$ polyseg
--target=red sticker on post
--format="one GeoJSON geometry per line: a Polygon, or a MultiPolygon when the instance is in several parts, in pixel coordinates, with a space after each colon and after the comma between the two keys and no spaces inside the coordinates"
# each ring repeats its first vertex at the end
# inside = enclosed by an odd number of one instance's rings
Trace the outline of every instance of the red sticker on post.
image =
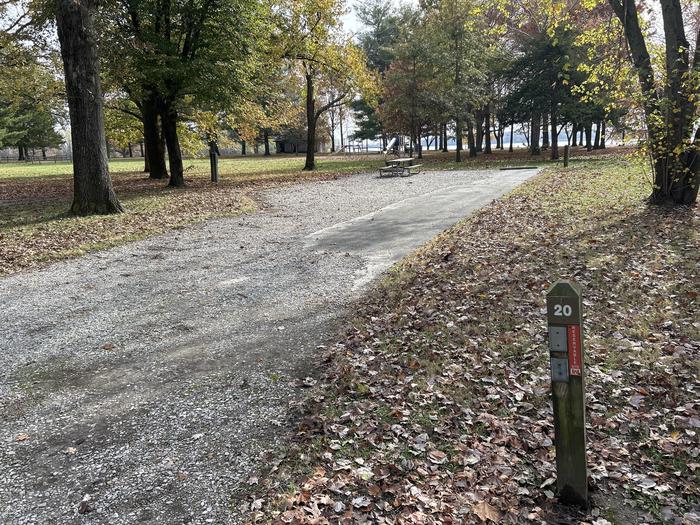
{"type": "Polygon", "coordinates": [[[570,375],[582,376],[581,336],[580,325],[568,325],[567,330],[568,356],[569,362],[569,371],[570,375]]]}

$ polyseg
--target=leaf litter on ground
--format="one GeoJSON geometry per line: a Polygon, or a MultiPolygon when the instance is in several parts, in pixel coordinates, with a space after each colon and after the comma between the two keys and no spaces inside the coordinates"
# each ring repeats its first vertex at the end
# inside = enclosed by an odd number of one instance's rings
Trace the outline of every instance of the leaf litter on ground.
{"type": "Polygon", "coordinates": [[[392,271],[358,310],[342,341],[329,351],[324,378],[314,389],[292,445],[274,461],[248,504],[251,523],[375,523],[396,524],[479,523],[670,523],[693,524],[700,515],[700,429],[698,274],[698,208],[661,209],[644,204],[648,188],[637,168],[621,159],[561,170],[551,169],[452,228],[392,271]],[[556,501],[556,473],[544,299],[547,287],[558,278],[572,278],[583,286],[589,484],[593,501],[589,510],[565,508],[556,501]]]}

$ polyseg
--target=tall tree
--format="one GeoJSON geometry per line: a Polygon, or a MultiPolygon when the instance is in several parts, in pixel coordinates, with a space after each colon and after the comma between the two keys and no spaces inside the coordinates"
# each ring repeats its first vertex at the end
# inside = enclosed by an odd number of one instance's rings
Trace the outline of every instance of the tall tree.
{"type": "Polygon", "coordinates": [[[248,0],[208,0],[201,2],[176,2],[172,0],[119,0],[108,5],[108,11],[103,21],[111,82],[121,86],[141,110],[146,144],[152,176],[165,165],[159,159],[163,151],[160,132],[167,146],[171,186],[184,186],[184,172],[179,133],[181,122],[196,109],[228,111],[238,103],[242,95],[253,88],[251,82],[262,55],[267,51],[267,4],[248,0]]]}
{"type": "Polygon", "coordinates": [[[280,56],[286,58],[304,79],[307,130],[305,171],[316,169],[315,158],[317,127],[320,119],[329,109],[344,105],[363,92],[372,93],[374,89],[374,80],[366,68],[366,60],[361,50],[349,41],[340,29],[340,17],[342,13],[342,4],[337,0],[300,0],[281,4],[275,10],[276,39],[279,43],[280,56]]]}
{"type": "MultiPolygon", "coordinates": [[[[663,25],[665,55],[661,65],[658,69],[653,65],[641,19],[642,4],[635,0],[608,0],[620,22],[638,78],[643,97],[643,106],[647,127],[649,152],[654,172],[654,184],[649,201],[656,204],[692,204],[696,202],[700,183],[700,128],[693,133],[700,106],[700,49],[700,27],[696,27],[694,56],[691,62],[690,55],[691,47],[686,34],[683,5],[680,0],[660,0],[663,25]]],[[[700,9],[696,3],[696,7],[688,6],[690,11],[700,9]]]]}
{"type": "Polygon", "coordinates": [[[488,62],[487,46],[489,41],[479,35],[488,35],[488,30],[484,15],[483,5],[479,2],[471,0],[435,0],[426,14],[424,34],[433,52],[432,60],[437,66],[440,73],[436,79],[436,87],[440,96],[434,98],[433,114],[441,120],[440,113],[454,121],[456,144],[455,160],[460,163],[464,129],[467,129],[470,146],[470,156],[476,155],[476,144],[472,138],[475,122],[474,109],[484,106],[487,100],[486,69],[488,62]]]}
{"type": "Polygon", "coordinates": [[[63,64],[71,126],[74,181],[74,197],[70,212],[79,215],[118,213],[124,211],[113,190],[109,171],[104,126],[103,106],[95,30],[93,19],[96,3],[91,0],[56,0],[56,20],[63,64]]]}

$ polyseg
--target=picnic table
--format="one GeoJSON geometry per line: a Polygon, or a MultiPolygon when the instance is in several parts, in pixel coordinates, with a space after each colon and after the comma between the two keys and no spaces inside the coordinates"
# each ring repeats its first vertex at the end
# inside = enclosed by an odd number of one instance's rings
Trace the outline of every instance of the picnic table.
{"type": "Polygon", "coordinates": [[[414,158],[412,157],[408,157],[404,158],[388,159],[385,162],[387,166],[379,168],[379,177],[390,176],[409,176],[413,174],[419,173],[419,170],[422,164],[413,164],[414,158]]]}

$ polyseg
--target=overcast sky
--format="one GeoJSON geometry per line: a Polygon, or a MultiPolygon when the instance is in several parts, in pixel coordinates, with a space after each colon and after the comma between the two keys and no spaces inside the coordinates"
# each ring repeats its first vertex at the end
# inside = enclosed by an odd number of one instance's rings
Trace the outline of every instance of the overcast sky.
{"type": "Polygon", "coordinates": [[[354,34],[358,32],[361,28],[361,24],[357,19],[354,13],[354,2],[350,1],[348,4],[348,12],[342,19],[345,30],[349,33],[354,34]]]}

